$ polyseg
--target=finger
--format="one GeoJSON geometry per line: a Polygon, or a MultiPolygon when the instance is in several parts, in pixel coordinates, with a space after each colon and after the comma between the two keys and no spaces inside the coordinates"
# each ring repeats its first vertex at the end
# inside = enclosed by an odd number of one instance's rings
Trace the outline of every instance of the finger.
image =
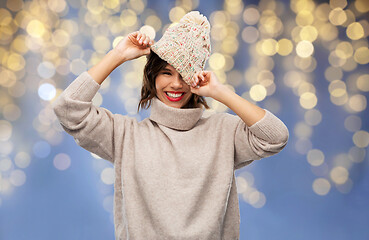
{"type": "Polygon", "coordinates": [[[149,36],[145,35],[144,34],[143,43],[147,45],[148,44],[150,40],[149,36]]]}
{"type": "Polygon", "coordinates": [[[137,39],[139,44],[142,44],[143,33],[139,33],[138,38],[137,39]]]}
{"type": "Polygon", "coordinates": [[[146,42],[147,38],[146,34],[143,34],[142,39],[141,40],[143,45],[144,45],[148,44],[146,42]]]}

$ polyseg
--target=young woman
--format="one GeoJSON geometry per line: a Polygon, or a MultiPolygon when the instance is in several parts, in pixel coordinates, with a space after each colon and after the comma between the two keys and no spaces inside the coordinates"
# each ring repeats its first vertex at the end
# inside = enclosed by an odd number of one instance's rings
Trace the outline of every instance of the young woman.
{"type": "Polygon", "coordinates": [[[53,103],[54,110],[65,131],[74,137],[77,143],[82,147],[113,163],[115,168],[114,203],[114,215],[116,239],[238,239],[240,218],[237,192],[234,171],[252,162],[279,153],[287,144],[289,133],[284,123],[272,113],[255,105],[240,97],[218,81],[216,75],[211,71],[203,71],[204,63],[210,55],[209,21],[197,12],[190,12],[184,16],[178,24],[166,30],[162,38],[156,43],[143,33],[133,32],[127,36],[96,65],[76,78],[53,103]],[[139,122],[134,118],[118,114],[113,114],[107,109],[94,106],[91,101],[106,77],[117,67],[125,62],[139,57],[147,54],[147,63],[144,70],[144,76],[139,107],[151,107],[150,117],[139,122]],[[237,114],[217,113],[206,118],[202,117],[203,109],[208,107],[204,96],[212,98],[226,105],[237,114]]]}

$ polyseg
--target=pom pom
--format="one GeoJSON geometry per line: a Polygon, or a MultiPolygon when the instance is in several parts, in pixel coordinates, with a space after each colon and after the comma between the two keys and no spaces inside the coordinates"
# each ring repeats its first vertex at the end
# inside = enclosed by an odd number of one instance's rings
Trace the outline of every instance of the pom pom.
{"type": "Polygon", "coordinates": [[[182,23],[195,23],[199,25],[204,25],[205,28],[210,28],[210,24],[205,16],[204,16],[198,11],[191,11],[182,17],[180,21],[182,23]]]}

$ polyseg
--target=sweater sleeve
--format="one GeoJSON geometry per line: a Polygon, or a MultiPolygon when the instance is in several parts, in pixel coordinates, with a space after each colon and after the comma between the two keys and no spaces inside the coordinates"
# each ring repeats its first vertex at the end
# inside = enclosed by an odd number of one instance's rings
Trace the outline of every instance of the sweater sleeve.
{"type": "Polygon", "coordinates": [[[78,145],[91,152],[96,154],[102,158],[112,162],[114,158],[113,156],[114,116],[109,110],[101,107],[97,107],[92,104],[92,100],[101,86],[86,72],[83,72],[68,86],[52,104],[53,109],[61,125],[66,132],[74,137],[75,140],[78,145]]]}
{"type": "Polygon", "coordinates": [[[289,131],[285,124],[277,117],[272,113],[266,109],[264,109],[266,113],[263,118],[249,127],[244,122],[240,117],[235,134],[235,169],[241,168],[249,164],[254,160],[258,160],[275,154],[281,151],[287,144],[289,136],[289,131]]]}

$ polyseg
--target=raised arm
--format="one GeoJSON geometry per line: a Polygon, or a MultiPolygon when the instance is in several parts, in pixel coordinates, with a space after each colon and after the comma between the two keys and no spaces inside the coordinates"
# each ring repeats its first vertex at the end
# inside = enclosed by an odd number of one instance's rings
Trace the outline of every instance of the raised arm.
{"type": "MultiPolygon", "coordinates": [[[[114,126],[117,116],[105,108],[94,106],[91,101],[99,89],[101,84],[112,71],[118,66],[124,62],[141,56],[150,53],[150,48],[146,43],[151,44],[148,37],[138,32],[134,32],[122,39],[115,48],[108,53],[99,63],[94,66],[87,72],[86,71],[81,74],[56,98],[52,104],[55,113],[64,130],[69,134],[73,136],[77,144],[89,151],[96,154],[101,157],[112,162],[114,161],[114,126]]],[[[119,116],[119,128],[122,129],[125,125],[129,125],[131,119],[125,116],[119,116]]]]}
{"type": "Polygon", "coordinates": [[[108,52],[99,63],[94,66],[88,70],[89,75],[99,84],[101,84],[113,70],[123,63],[129,60],[135,59],[143,55],[147,55],[151,52],[149,46],[153,44],[153,40],[144,34],[137,31],[132,33],[131,33],[120,41],[115,48],[108,52]]]}
{"type": "Polygon", "coordinates": [[[228,107],[240,117],[247,125],[247,126],[251,126],[258,121],[263,118],[265,114],[265,110],[252,103],[241,97],[232,91],[224,85],[220,83],[215,75],[213,71],[203,71],[195,74],[193,78],[194,78],[195,85],[191,87],[192,92],[202,96],[211,97],[216,100],[222,103],[228,107]],[[195,88],[196,84],[200,88],[195,88]]]}
{"type": "Polygon", "coordinates": [[[238,124],[235,131],[235,168],[238,169],[248,164],[253,160],[264,158],[275,154],[281,151],[286,146],[289,136],[289,132],[286,126],[281,120],[268,110],[263,109],[241,97],[229,89],[218,81],[214,73],[210,71],[202,71],[194,75],[194,86],[191,86],[191,91],[199,95],[210,97],[224,104],[235,112],[239,116],[232,119],[238,124]]]}

